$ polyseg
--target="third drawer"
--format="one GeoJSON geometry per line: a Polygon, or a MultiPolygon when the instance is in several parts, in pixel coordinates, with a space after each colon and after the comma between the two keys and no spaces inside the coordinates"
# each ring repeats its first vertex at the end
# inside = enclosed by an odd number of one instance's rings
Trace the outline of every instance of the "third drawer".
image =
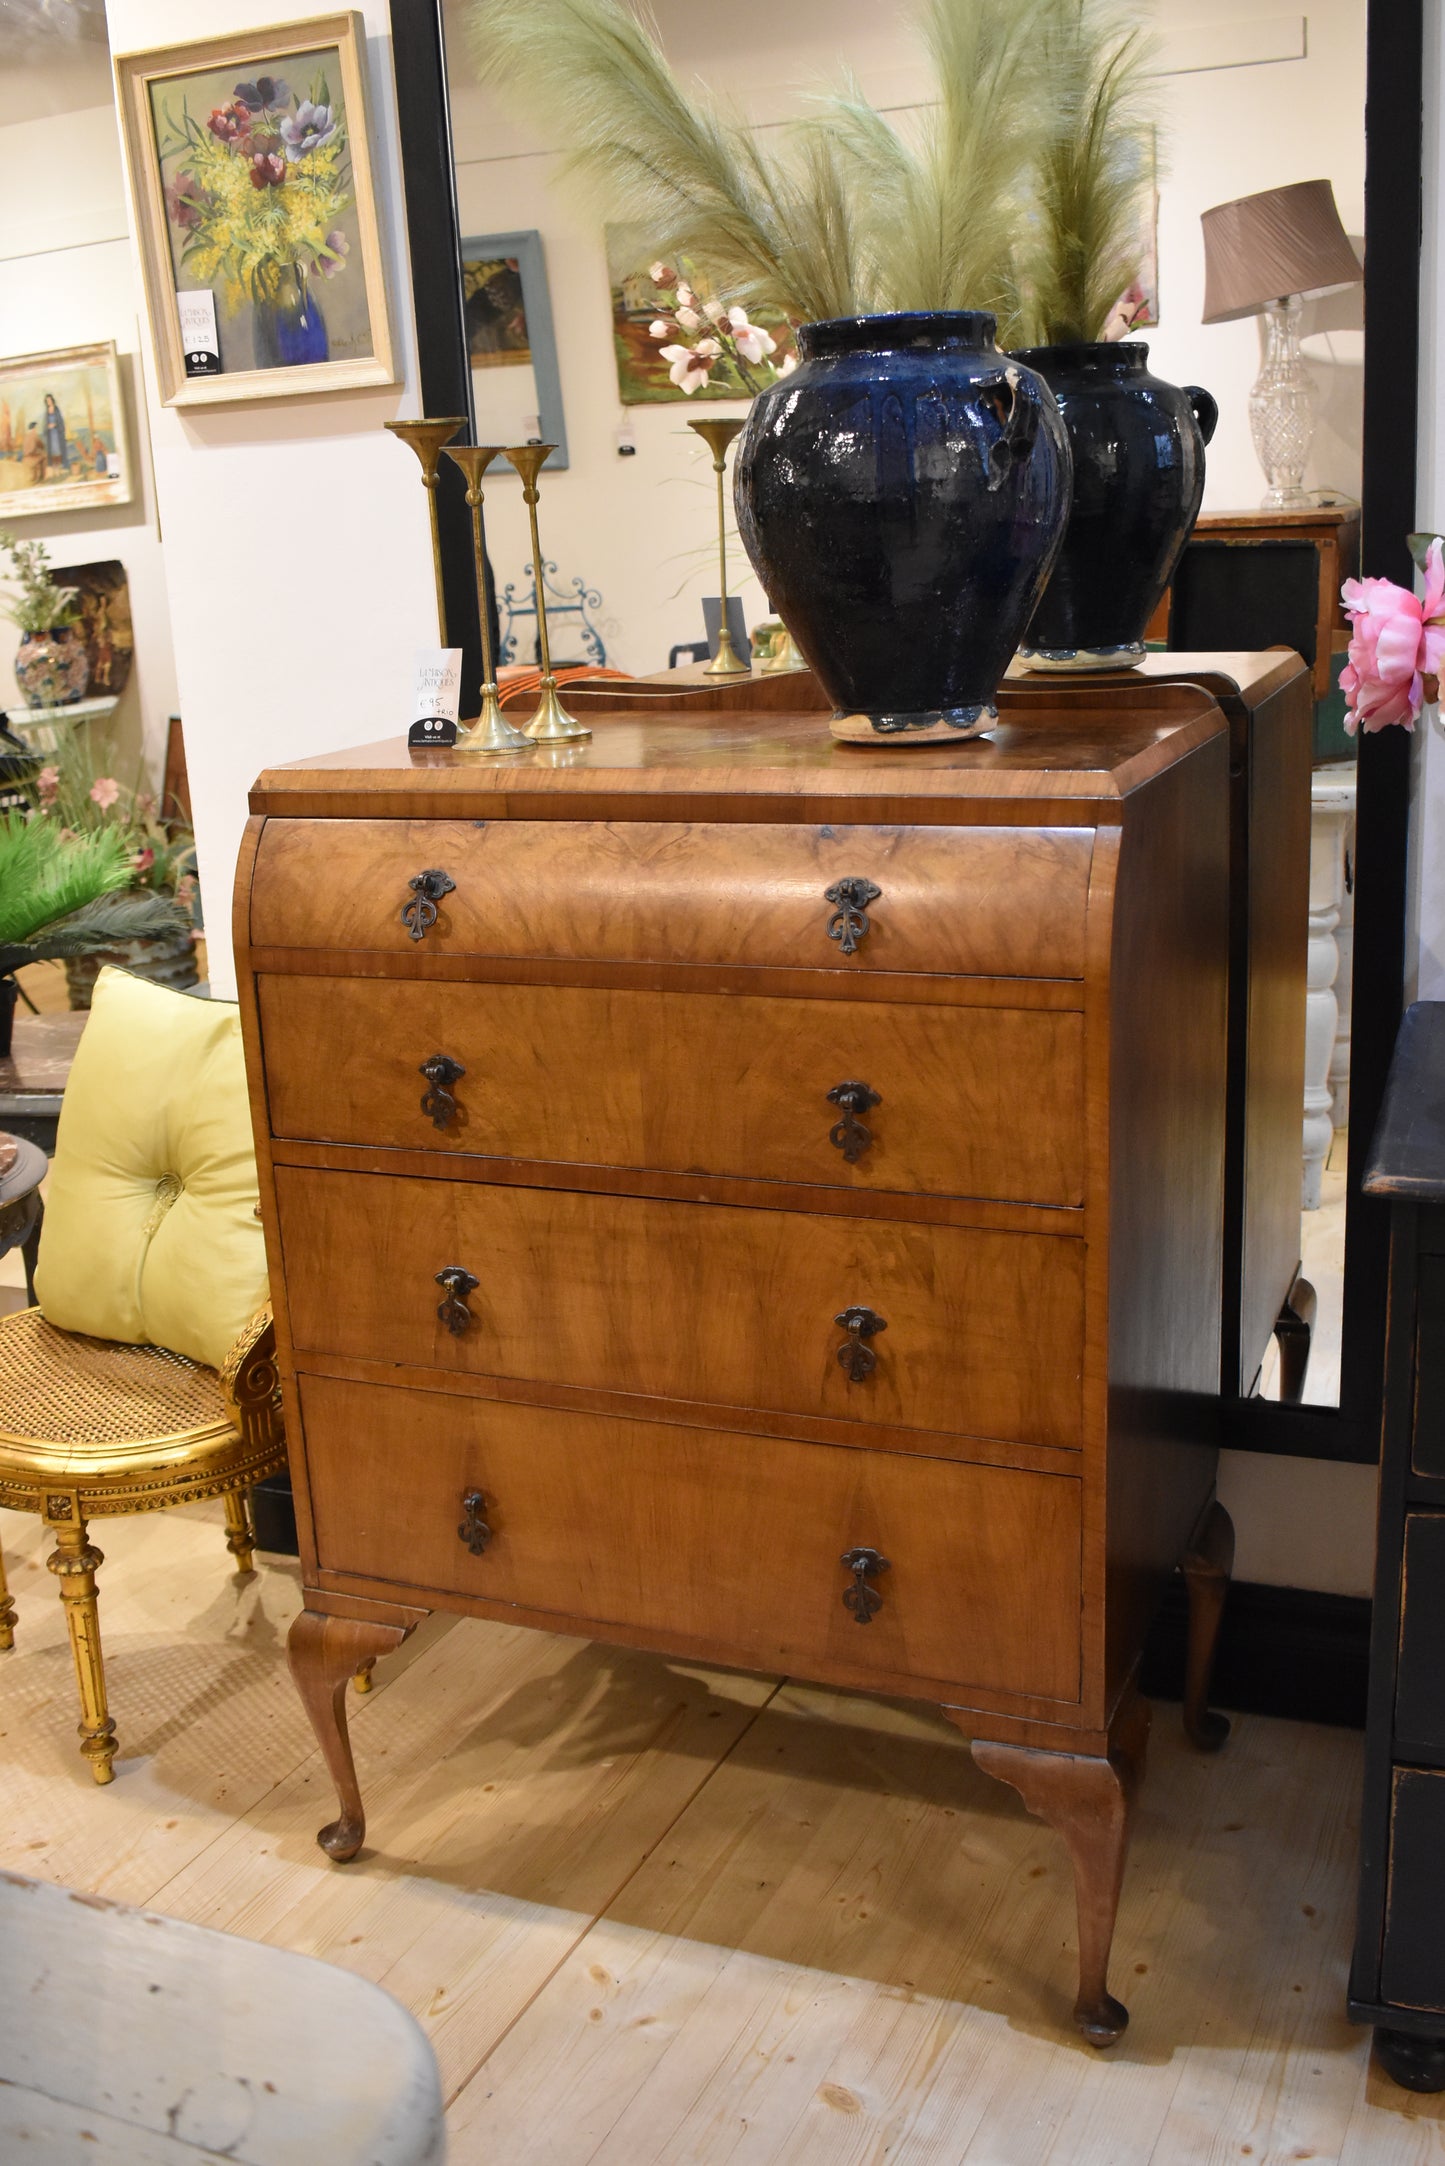
{"type": "Polygon", "coordinates": [[[1078,1238],[308,1169],[279,1166],[276,1185],[292,1341],[296,1351],[464,1372],[569,1388],[791,1413],[1073,1449],[1081,1443],[1084,1245],[1078,1238]]]}

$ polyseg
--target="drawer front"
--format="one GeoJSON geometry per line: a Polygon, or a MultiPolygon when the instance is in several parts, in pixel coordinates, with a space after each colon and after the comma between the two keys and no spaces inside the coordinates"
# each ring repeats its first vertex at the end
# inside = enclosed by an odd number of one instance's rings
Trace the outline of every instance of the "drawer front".
{"type": "Polygon", "coordinates": [[[1445,1255],[1422,1254],[1418,1264],[1416,1397],[1412,1457],[1414,1472],[1436,1479],[1445,1478],[1445,1255]]]}
{"type": "Polygon", "coordinates": [[[1393,1778],[1386,1910],[1381,1969],[1381,1998],[1404,2007],[1445,2011],[1445,1939],[1439,1924],[1445,1913],[1445,1773],[1398,1767],[1393,1778]]]}
{"type": "Polygon", "coordinates": [[[1445,1748],[1445,1512],[1410,1511],[1405,1520],[1394,1734],[1409,1745],[1445,1748]]]}
{"type": "Polygon", "coordinates": [[[321,1569],[654,1633],[658,1644],[709,1641],[725,1660],[806,1674],[811,1660],[829,1658],[886,1678],[904,1676],[1076,1702],[1080,1675],[1080,1483],[1070,1478],[465,1399],[444,1393],[352,1384],[303,1375],[300,1383],[309,1487],[321,1569]],[[871,1581],[882,1601],[864,1628],[842,1598],[856,1583],[839,1560],[854,1547],[870,1547],[890,1561],[871,1581]]]}
{"type": "Polygon", "coordinates": [[[1084,1196],[1083,1018],[1081,1013],[550,987],[266,976],[258,980],[271,1126],[277,1137],[574,1164],[600,1165],[1069,1206],[1084,1196]],[[852,1113],[829,1093],[853,1083],[868,1086],[852,1113]],[[445,1094],[431,1092],[425,1065],[445,1061],[445,1094]]]}
{"type": "Polygon", "coordinates": [[[673,963],[1079,978],[1092,839],[1088,829],[813,827],[781,825],[558,822],[271,821],[262,832],[251,893],[251,939],[258,946],[377,950],[404,957],[422,953],[673,963]],[[432,902],[410,883],[432,871],[450,883],[432,902]]]}
{"type": "Polygon", "coordinates": [[[1080,1444],[1084,1244],[1079,1239],[588,1194],[277,1168],[276,1182],[292,1342],[297,1350],[570,1386],[953,1432],[1070,1448],[1080,1444]],[[451,1268],[471,1279],[456,1308],[437,1274],[451,1268]],[[850,1329],[834,1319],[855,1308],[883,1321],[850,1329]]]}

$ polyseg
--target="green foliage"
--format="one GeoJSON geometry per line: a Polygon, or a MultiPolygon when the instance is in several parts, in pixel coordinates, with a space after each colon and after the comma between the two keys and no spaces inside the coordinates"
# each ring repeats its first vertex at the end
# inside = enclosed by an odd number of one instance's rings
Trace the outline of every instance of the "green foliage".
{"type": "Polygon", "coordinates": [[[571,145],[565,170],[609,216],[645,227],[660,257],[688,257],[706,271],[715,289],[751,309],[772,304],[796,320],[904,309],[984,308],[997,314],[1002,344],[1099,335],[1109,311],[1139,268],[1130,253],[1149,62],[1144,38],[1111,0],[920,0],[919,27],[938,82],[938,98],[906,137],[850,83],[816,100],[806,122],[761,136],[700,85],[683,88],[650,31],[618,0],[475,0],[471,35],[482,79],[505,86],[538,126],[571,145]]]}
{"type": "Polygon", "coordinates": [[[43,541],[22,541],[10,532],[0,531],[0,554],[8,555],[13,566],[13,582],[19,589],[18,598],[0,603],[0,611],[23,632],[35,632],[74,624],[78,616],[78,589],[58,587],[51,578],[48,552],[43,541]]]}
{"type": "Polygon", "coordinates": [[[96,898],[67,916],[38,928],[28,940],[7,940],[0,934],[0,978],[29,964],[91,953],[130,939],[153,937],[189,928],[189,918],[183,907],[156,894],[133,889],[96,898]]]}
{"type": "Polygon", "coordinates": [[[131,867],[122,836],[113,830],[82,836],[65,833],[58,822],[13,811],[0,815],[0,944],[28,943],[52,925],[130,883],[131,867]]]}
{"type": "Polygon", "coordinates": [[[1139,273],[1138,194],[1152,127],[1152,46],[1137,23],[1107,0],[1049,0],[1040,54],[1041,79],[1047,83],[1056,120],[1034,175],[1035,216],[1023,229],[1016,257],[1021,298],[1020,342],[1030,345],[1098,341],[1113,307],[1139,273]]]}

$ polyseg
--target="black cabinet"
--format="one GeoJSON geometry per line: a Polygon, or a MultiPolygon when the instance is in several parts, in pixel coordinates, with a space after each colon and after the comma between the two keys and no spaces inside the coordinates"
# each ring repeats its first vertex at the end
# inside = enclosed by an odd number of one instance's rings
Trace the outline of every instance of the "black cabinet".
{"type": "Polygon", "coordinates": [[[1379,2060],[1396,2081],[1419,2090],[1445,2090],[1445,1003],[1420,1003],[1409,1010],[1403,1023],[1364,1186],[1391,1204],[1391,1261],[1358,1929],[1350,1983],[1350,2014],[1376,2026],[1379,2060]]]}

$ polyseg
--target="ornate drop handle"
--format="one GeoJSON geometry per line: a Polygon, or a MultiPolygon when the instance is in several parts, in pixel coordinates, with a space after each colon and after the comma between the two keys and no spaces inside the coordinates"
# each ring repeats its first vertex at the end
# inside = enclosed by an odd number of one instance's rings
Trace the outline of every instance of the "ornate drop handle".
{"type": "Polygon", "coordinates": [[[458,1105],[450,1087],[467,1073],[462,1064],[443,1054],[436,1054],[420,1064],[419,1071],[428,1081],[430,1087],[420,1100],[420,1107],[440,1132],[449,1128],[457,1116],[458,1105]]]}
{"type": "Polygon", "coordinates": [[[836,1351],[836,1358],[852,1382],[862,1382],[872,1374],[877,1365],[877,1356],[867,1340],[887,1328],[886,1320],[866,1306],[850,1306],[836,1316],[835,1322],[847,1331],[849,1337],[836,1351]]]}
{"type": "Polygon", "coordinates": [[[437,905],[446,894],[454,891],[455,883],[443,869],[430,869],[412,877],[408,883],[413,898],[403,905],[400,914],[403,923],[407,925],[410,937],[415,942],[422,940],[430,927],[435,924],[438,914],[437,905]]]}
{"type": "Polygon", "coordinates": [[[828,1102],[842,1109],[842,1118],[829,1130],[829,1139],[833,1146],[840,1150],[849,1164],[855,1164],[872,1143],[872,1132],[858,1116],[882,1102],[880,1096],[863,1081],[845,1081],[835,1086],[826,1094],[828,1102]]]}
{"type": "Polygon", "coordinates": [[[467,1296],[479,1286],[479,1280],[461,1266],[444,1267],[435,1276],[435,1283],[446,1290],[446,1297],[438,1307],[436,1313],[439,1320],[443,1322],[451,1335],[458,1338],[466,1333],[474,1319],[466,1304],[467,1296]]]}
{"type": "Polygon", "coordinates": [[[494,1531],[483,1516],[486,1501],[483,1491],[473,1489],[465,1492],[461,1500],[463,1519],[457,1528],[457,1535],[473,1556],[481,1556],[492,1538],[494,1531]]]}
{"type": "Polygon", "coordinates": [[[853,1584],[844,1591],[842,1601],[859,1625],[868,1625],[882,1605],[883,1597],[869,1582],[870,1577],[876,1577],[890,1569],[890,1561],[878,1551],[870,1547],[855,1547],[844,1552],[840,1560],[845,1570],[853,1574],[853,1584]]]}
{"type": "Polygon", "coordinates": [[[828,937],[838,943],[843,954],[852,955],[870,930],[868,906],[881,897],[881,889],[865,876],[847,876],[824,890],[825,899],[836,906],[827,923],[828,937]]]}

